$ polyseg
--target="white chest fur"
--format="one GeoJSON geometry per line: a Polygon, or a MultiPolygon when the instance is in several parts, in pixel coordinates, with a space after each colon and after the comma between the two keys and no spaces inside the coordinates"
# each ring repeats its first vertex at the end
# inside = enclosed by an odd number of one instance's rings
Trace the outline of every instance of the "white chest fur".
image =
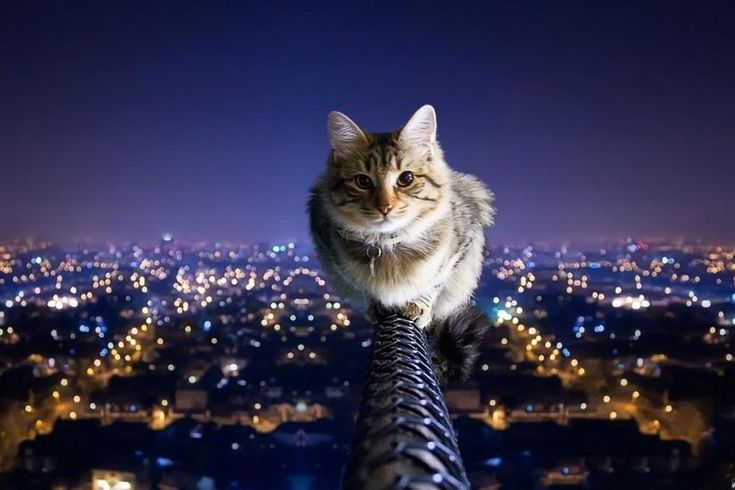
{"type": "Polygon", "coordinates": [[[441,242],[430,253],[418,254],[402,251],[400,247],[382,251],[379,257],[374,260],[374,275],[369,265],[360,267],[359,273],[368,295],[376,299],[382,304],[388,307],[401,306],[421,296],[430,294],[439,285],[445,283],[451,270],[448,266],[450,247],[449,242],[441,242]]]}

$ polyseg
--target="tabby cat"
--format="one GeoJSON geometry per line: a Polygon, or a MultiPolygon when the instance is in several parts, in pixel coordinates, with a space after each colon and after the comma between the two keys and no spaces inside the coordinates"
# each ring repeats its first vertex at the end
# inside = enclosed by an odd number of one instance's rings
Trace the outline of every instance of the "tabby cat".
{"type": "Polygon", "coordinates": [[[311,231],[316,251],[333,289],[365,308],[373,321],[391,313],[397,313],[414,321],[428,332],[433,348],[438,378],[443,383],[464,379],[471,371],[488,321],[471,303],[481,271],[485,246],[485,229],[493,222],[493,194],[476,177],[450,170],[436,137],[436,114],[433,106],[425,105],[419,109],[401,129],[391,133],[368,133],[339,111],[328,115],[328,131],[331,148],[326,169],[313,187],[309,204],[311,231]]]}

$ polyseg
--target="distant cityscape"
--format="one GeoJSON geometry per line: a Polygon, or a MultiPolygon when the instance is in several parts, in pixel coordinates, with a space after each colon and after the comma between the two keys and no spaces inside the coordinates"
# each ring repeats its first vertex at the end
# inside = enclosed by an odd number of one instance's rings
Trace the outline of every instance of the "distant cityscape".
{"type": "MultiPolygon", "coordinates": [[[[167,235],[154,245],[59,246],[42,240],[9,242],[0,246],[0,489],[337,489],[347,459],[371,343],[372,326],[344,299],[332,293],[307,243],[207,243],[186,245],[167,235]]],[[[471,381],[445,391],[473,489],[589,488],[594,489],[735,489],[735,247],[673,241],[628,239],[594,246],[493,246],[488,250],[476,301],[493,322],[471,381]]]]}

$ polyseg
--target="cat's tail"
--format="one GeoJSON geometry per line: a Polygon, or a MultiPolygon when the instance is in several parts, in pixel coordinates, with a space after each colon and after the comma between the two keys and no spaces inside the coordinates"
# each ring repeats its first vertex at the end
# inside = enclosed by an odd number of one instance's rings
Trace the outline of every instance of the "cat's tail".
{"type": "Polygon", "coordinates": [[[480,309],[473,305],[469,305],[456,311],[442,322],[431,325],[428,334],[433,352],[434,369],[441,386],[466,380],[469,376],[480,353],[480,348],[485,334],[489,328],[490,321],[480,309]]]}

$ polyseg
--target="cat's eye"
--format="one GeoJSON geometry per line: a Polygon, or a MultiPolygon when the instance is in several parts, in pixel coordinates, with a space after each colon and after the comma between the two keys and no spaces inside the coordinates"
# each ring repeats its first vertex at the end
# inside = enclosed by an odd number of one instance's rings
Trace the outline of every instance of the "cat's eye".
{"type": "Polygon", "coordinates": [[[369,189],[373,187],[373,185],[372,181],[369,176],[362,174],[360,174],[355,177],[355,182],[357,186],[363,189],[369,189]]]}
{"type": "Polygon", "coordinates": [[[398,178],[397,181],[399,186],[403,187],[407,187],[408,186],[414,181],[414,177],[413,173],[409,171],[404,171],[406,172],[401,173],[398,178]]]}

